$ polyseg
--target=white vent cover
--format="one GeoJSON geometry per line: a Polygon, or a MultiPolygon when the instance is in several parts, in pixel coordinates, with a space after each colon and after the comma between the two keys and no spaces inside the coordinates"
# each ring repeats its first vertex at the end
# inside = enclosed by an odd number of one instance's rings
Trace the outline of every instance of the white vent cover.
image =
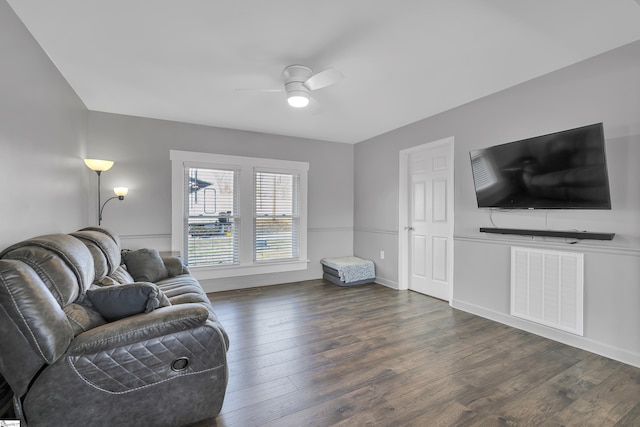
{"type": "Polygon", "coordinates": [[[584,254],[579,253],[554,251],[517,247],[511,247],[511,315],[582,336],[583,332],[583,295],[584,273],[584,254]]]}

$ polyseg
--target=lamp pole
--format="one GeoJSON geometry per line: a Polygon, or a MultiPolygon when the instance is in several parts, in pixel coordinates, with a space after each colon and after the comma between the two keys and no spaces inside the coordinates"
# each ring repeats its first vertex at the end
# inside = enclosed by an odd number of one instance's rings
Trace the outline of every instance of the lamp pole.
{"type": "Polygon", "coordinates": [[[102,171],[97,170],[96,172],[98,176],[97,185],[97,200],[98,224],[100,227],[101,223],[101,193],[101,173],[102,171]]]}

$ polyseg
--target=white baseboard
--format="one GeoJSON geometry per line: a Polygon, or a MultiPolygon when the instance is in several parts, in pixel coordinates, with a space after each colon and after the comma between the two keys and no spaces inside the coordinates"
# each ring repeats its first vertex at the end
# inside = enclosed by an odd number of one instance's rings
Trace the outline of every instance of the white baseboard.
{"type": "Polygon", "coordinates": [[[220,279],[208,279],[198,280],[205,292],[210,293],[254,288],[288,283],[301,282],[309,280],[321,279],[321,277],[313,277],[305,271],[298,274],[289,272],[290,273],[276,273],[252,276],[243,276],[220,279]]]}
{"type": "MultiPolygon", "coordinates": [[[[218,279],[212,280],[198,280],[206,293],[211,293],[235,290],[247,289],[275,285],[296,281],[319,280],[323,277],[309,277],[298,280],[291,280],[291,277],[272,275],[270,278],[269,275],[264,275],[258,280],[253,276],[246,280],[242,280],[242,278],[231,278],[237,280],[222,280],[218,279]]],[[[374,282],[398,291],[398,286],[397,282],[391,281],[377,276],[374,282]]]]}
{"type": "Polygon", "coordinates": [[[384,278],[378,277],[375,278],[375,283],[377,283],[385,286],[395,290],[399,290],[399,287],[397,282],[389,280],[384,278]]]}
{"type": "Polygon", "coordinates": [[[206,293],[212,293],[228,291],[237,290],[256,288],[267,286],[275,285],[276,283],[271,284],[265,283],[252,283],[239,284],[232,282],[227,282],[221,283],[210,280],[203,280],[199,282],[206,293]]]}
{"type": "Polygon", "coordinates": [[[623,349],[589,339],[585,337],[575,335],[534,323],[505,314],[453,299],[449,305],[454,308],[525,331],[571,346],[578,348],[636,367],[640,367],[640,354],[636,354],[623,349]]]}

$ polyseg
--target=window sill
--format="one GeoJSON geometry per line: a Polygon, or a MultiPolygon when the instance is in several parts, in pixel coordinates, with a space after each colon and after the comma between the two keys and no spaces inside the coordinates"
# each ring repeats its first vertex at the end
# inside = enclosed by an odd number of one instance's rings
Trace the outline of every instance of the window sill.
{"type": "Polygon", "coordinates": [[[303,261],[284,262],[264,264],[256,264],[245,266],[212,267],[208,266],[196,267],[188,267],[191,273],[197,280],[205,280],[232,277],[277,273],[306,270],[310,260],[303,261]]]}

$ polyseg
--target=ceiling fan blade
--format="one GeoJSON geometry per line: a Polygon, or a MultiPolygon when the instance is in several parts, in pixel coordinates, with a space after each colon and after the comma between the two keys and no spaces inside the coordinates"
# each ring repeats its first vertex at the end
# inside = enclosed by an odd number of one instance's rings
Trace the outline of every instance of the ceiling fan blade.
{"type": "Polygon", "coordinates": [[[284,89],[263,89],[243,88],[236,88],[235,91],[241,91],[260,92],[284,92],[284,89]]]}
{"type": "Polygon", "coordinates": [[[344,78],[344,75],[339,71],[334,68],[330,68],[320,72],[312,76],[303,83],[304,86],[310,90],[317,90],[336,83],[344,78]]]}

